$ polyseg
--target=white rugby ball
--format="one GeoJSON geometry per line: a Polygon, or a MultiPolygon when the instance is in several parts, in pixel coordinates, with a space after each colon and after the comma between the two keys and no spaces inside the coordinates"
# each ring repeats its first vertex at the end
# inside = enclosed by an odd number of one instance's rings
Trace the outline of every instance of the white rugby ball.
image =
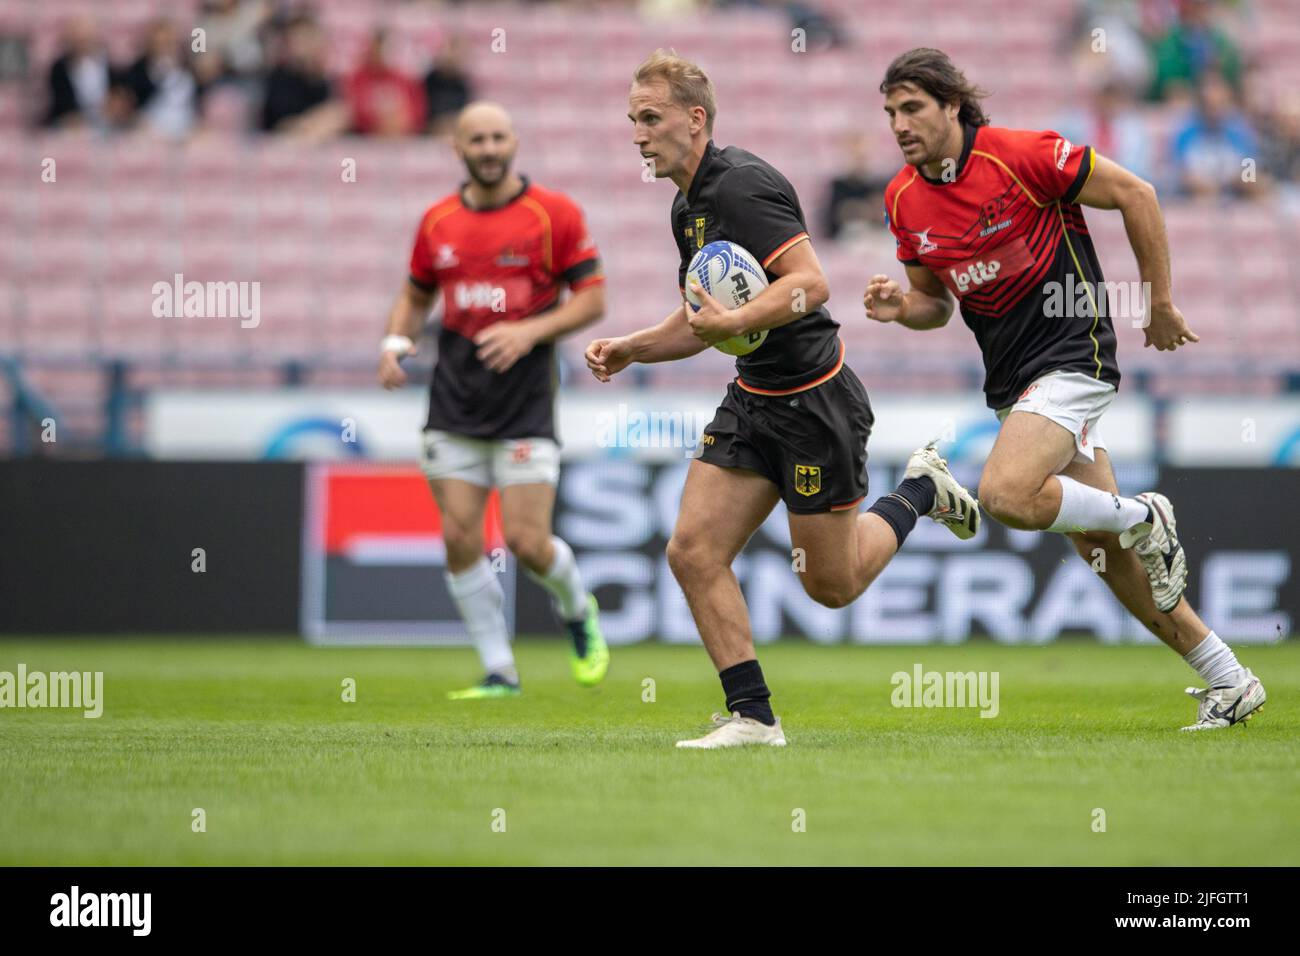
{"type": "MultiPolygon", "coordinates": [[[[768,285],[764,271],[753,255],[737,244],[723,240],[707,244],[696,253],[687,270],[686,300],[696,312],[703,303],[690,286],[690,279],[694,279],[726,308],[738,308],[758,294],[768,285]]],[[[733,337],[714,344],[715,348],[729,355],[740,356],[748,354],[759,348],[767,338],[768,330],[762,330],[733,337]]]]}

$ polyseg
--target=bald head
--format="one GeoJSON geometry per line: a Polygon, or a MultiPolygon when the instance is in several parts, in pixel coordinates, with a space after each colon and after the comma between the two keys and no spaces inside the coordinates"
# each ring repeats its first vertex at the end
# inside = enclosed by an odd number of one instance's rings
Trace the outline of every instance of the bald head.
{"type": "Polygon", "coordinates": [[[458,115],[455,128],[457,136],[482,128],[501,127],[513,131],[511,117],[504,107],[497,103],[488,101],[477,101],[467,104],[458,115]]]}
{"type": "Polygon", "coordinates": [[[465,165],[470,177],[484,187],[491,187],[502,181],[509,173],[517,148],[517,142],[509,113],[498,103],[479,101],[464,106],[457,119],[454,134],[455,150],[465,165]]]}

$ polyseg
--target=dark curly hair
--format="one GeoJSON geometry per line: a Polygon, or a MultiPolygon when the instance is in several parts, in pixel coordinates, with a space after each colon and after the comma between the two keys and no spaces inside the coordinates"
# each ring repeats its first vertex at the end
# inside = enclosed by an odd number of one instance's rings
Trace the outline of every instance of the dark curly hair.
{"type": "Polygon", "coordinates": [[[963,73],[943,51],[931,48],[916,48],[899,55],[890,64],[878,90],[885,95],[899,85],[908,84],[918,87],[943,104],[956,102],[960,104],[959,121],[976,126],[987,126],[990,122],[979,101],[990,95],[967,80],[963,73]]]}

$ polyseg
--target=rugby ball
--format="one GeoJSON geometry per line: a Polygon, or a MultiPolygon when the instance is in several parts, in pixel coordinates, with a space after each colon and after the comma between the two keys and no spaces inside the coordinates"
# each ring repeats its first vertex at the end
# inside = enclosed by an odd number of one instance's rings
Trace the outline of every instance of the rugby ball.
{"type": "MultiPolygon", "coordinates": [[[[737,244],[725,240],[712,242],[700,249],[692,259],[687,270],[685,296],[692,309],[697,311],[703,303],[690,286],[691,278],[699,282],[703,289],[728,308],[738,308],[758,294],[768,285],[764,271],[753,255],[737,244]]],[[[714,344],[715,348],[729,355],[740,356],[748,354],[759,348],[767,338],[768,330],[762,330],[733,337],[714,344]]]]}

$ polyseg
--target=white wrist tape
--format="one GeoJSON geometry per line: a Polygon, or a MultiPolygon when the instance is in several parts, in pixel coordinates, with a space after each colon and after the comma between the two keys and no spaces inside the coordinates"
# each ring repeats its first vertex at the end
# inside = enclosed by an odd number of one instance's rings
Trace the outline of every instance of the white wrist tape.
{"type": "Polygon", "coordinates": [[[408,354],[414,346],[413,341],[408,337],[403,335],[391,334],[384,337],[381,342],[381,353],[392,352],[397,353],[399,357],[408,354]]]}

